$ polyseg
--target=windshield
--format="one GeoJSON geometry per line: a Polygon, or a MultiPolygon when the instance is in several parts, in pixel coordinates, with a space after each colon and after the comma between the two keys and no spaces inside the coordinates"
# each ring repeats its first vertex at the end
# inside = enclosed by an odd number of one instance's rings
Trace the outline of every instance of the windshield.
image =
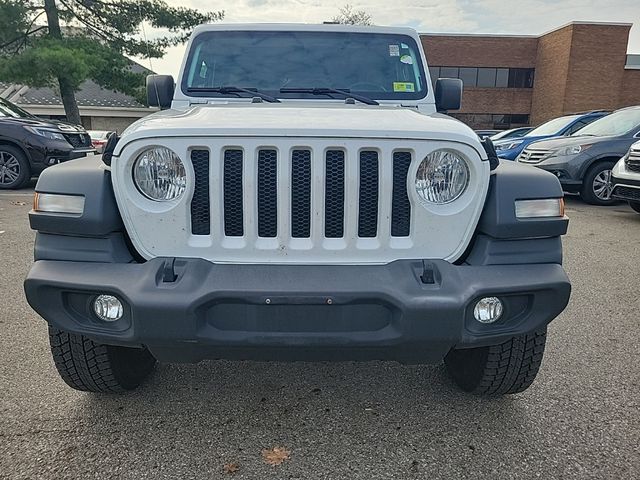
{"type": "Polygon", "coordinates": [[[640,126],[640,108],[633,108],[635,109],[620,110],[602,118],[586,126],[577,132],[575,136],[585,135],[600,136],[615,136],[622,135],[635,129],[640,126]]]}
{"type": "Polygon", "coordinates": [[[24,110],[9,102],[1,98],[0,99],[0,117],[28,118],[33,118],[33,116],[24,110]]]}
{"type": "MultiPolygon", "coordinates": [[[[324,88],[341,89],[373,99],[405,100],[422,98],[427,94],[424,70],[418,48],[413,38],[403,35],[389,34],[341,32],[251,31],[216,31],[202,33],[195,38],[188,57],[182,82],[182,91],[189,96],[214,96],[233,97],[237,96],[228,91],[218,92],[206,91],[207,88],[232,87],[251,89],[280,98],[313,98],[313,92],[281,92],[281,89],[324,88]]],[[[329,99],[333,94],[328,93],[322,95],[329,99]]]]}
{"type": "Polygon", "coordinates": [[[525,135],[527,137],[535,136],[554,135],[558,134],[568,126],[580,116],[576,115],[572,115],[570,116],[566,116],[553,119],[547,122],[542,124],[525,135]]]}

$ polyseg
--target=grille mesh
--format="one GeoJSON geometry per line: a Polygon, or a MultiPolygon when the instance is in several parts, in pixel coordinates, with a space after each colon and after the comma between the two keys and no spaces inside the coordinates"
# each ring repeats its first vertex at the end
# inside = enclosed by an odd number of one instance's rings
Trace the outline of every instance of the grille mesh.
{"type": "Polygon", "coordinates": [[[344,234],[344,152],[339,150],[327,150],[326,155],[325,196],[325,237],[330,238],[341,238],[344,234]]]}
{"type": "Polygon", "coordinates": [[[64,133],[63,135],[69,144],[71,144],[74,148],[87,147],[91,147],[91,137],[87,134],[70,134],[64,133]]]}
{"type": "Polygon", "coordinates": [[[377,232],[378,204],[378,185],[379,179],[378,152],[374,151],[361,151],[360,156],[359,199],[358,236],[364,238],[376,236],[377,232]]]}
{"type": "Polygon", "coordinates": [[[241,150],[225,150],[224,155],[223,175],[224,217],[224,228],[226,236],[242,236],[244,231],[243,228],[243,188],[242,184],[243,164],[243,154],[241,150]]]}
{"type": "Polygon", "coordinates": [[[310,236],[311,185],[311,154],[309,150],[295,150],[292,152],[291,167],[291,235],[295,238],[305,238],[310,236]]]}
{"type": "Polygon", "coordinates": [[[407,177],[409,168],[411,161],[411,154],[408,152],[395,152],[393,156],[393,180],[392,203],[391,235],[401,237],[409,236],[410,230],[411,207],[407,192],[407,177]]]}
{"type": "Polygon", "coordinates": [[[209,182],[209,152],[205,150],[191,150],[191,161],[194,169],[195,177],[195,181],[194,194],[191,203],[191,230],[193,235],[210,235],[210,229],[209,182]]]}
{"type": "Polygon", "coordinates": [[[257,180],[258,184],[258,235],[261,237],[275,237],[277,234],[277,154],[275,150],[260,150],[258,154],[258,176],[257,180]]]}
{"type": "Polygon", "coordinates": [[[613,196],[618,197],[633,201],[640,201],[640,189],[621,186],[616,186],[613,192],[613,196]]]}

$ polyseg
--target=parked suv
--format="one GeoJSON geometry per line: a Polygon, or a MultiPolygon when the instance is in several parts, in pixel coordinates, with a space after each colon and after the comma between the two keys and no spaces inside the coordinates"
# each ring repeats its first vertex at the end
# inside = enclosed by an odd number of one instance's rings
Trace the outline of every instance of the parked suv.
{"type": "Polygon", "coordinates": [[[40,119],[0,97],[0,189],[17,189],[25,185],[31,177],[37,175],[48,166],[72,159],[83,157],[94,151],[91,145],[91,139],[83,127],[53,120],[40,119]]]}
{"type": "Polygon", "coordinates": [[[567,228],[561,187],[555,175],[511,162],[500,164],[488,140],[483,144],[469,126],[436,112],[460,108],[462,82],[458,79],[438,79],[433,92],[420,38],[413,29],[331,25],[204,25],[194,30],[177,84],[169,75],[148,77],[148,101],[164,110],[133,123],[118,140],[112,135],[102,157],[56,165],[39,177],[30,223],[36,231],[35,262],[24,285],[29,304],[48,321],[51,350],[59,374],[73,389],[115,393],[138,386],[158,361],[198,361],[205,358],[288,360],[397,360],[407,362],[444,362],[455,381],[465,390],[487,395],[522,392],[533,382],[542,360],[547,326],[567,305],[571,288],[562,266],[561,236],[567,228]]]}
{"type": "Polygon", "coordinates": [[[621,109],[588,125],[575,134],[569,137],[536,142],[527,147],[518,158],[518,162],[530,164],[551,172],[558,177],[565,191],[579,193],[584,201],[596,205],[611,205],[617,201],[612,197],[611,171],[616,162],[627,153],[630,147],[640,136],[640,106],[621,109]]]}
{"type": "Polygon", "coordinates": [[[612,172],[612,197],[618,199],[627,201],[632,209],[640,214],[640,141],[633,144],[625,156],[617,162],[612,172]]]}
{"type": "Polygon", "coordinates": [[[604,111],[594,111],[588,113],[569,115],[553,119],[540,125],[518,139],[510,139],[497,141],[493,144],[500,159],[515,160],[518,156],[527,146],[536,141],[551,138],[571,135],[592,122],[605,116],[610,112],[604,111]]]}

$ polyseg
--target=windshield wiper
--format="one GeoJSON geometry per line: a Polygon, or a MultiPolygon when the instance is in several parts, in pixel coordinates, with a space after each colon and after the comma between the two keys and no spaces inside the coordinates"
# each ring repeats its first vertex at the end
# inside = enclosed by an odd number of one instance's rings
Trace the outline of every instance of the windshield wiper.
{"type": "Polygon", "coordinates": [[[260,92],[255,88],[245,88],[234,86],[221,86],[219,87],[191,87],[187,88],[187,92],[195,92],[231,94],[247,93],[260,98],[268,102],[273,103],[280,103],[280,100],[274,97],[260,92]]]}
{"type": "Polygon", "coordinates": [[[352,93],[347,89],[337,89],[326,87],[311,87],[309,88],[281,88],[279,93],[308,93],[314,95],[325,95],[338,94],[343,96],[346,98],[353,98],[353,99],[369,105],[380,105],[377,101],[362,95],[352,93]]]}

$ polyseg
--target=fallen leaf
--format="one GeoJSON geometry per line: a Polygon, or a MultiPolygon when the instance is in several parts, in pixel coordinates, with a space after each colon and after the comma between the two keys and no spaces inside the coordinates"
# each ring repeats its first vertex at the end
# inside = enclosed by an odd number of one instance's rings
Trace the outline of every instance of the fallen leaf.
{"type": "Polygon", "coordinates": [[[228,464],[224,464],[223,470],[225,474],[233,474],[237,472],[240,468],[240,466],[236,463],[226,463],[228,464]]]}
{"type": "Polygon", "coordinates": [[[21,206],[25,206],[26,204],[26,202],[18,201],[11,201],[10,204],[12,205],[21,206]]]}
{"type": "Polygon", "coordinates": [[[282,464],[286,460],[288,460],[291,452],[283,447],[275,447],[271,449],[262,449],[262,456],[264,461],[270,465],[275,466],[282,464]]]}

